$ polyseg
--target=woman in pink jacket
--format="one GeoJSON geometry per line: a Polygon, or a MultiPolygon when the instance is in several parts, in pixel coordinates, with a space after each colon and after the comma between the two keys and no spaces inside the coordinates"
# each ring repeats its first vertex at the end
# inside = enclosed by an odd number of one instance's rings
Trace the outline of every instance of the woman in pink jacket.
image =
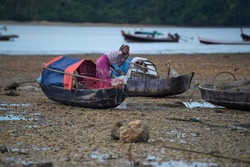
{"type": "Polygon", "coordinates": [[[128,45],[122,45],[119,50],[116,51],[112,51],[107,53],[103,55],[99,58],[98,59],[96,63],[96,77],[100,79],[108,80],[111,79],[110,72],[110,68],[113,68],[116,72],[121,73],[121,71],[117,69],[115,69],[113,65],[117,63],[119,67],[124,63],[129,56],[130,55],[129,50],[130,49],[128,45]]]}

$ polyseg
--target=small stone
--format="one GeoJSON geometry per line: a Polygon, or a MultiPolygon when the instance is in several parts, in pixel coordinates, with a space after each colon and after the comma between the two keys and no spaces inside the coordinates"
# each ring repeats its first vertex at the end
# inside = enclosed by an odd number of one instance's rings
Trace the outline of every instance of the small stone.
{"type": "Polygon", "coordinates": [[[6,91],[5,95],[10,96],[19,96],[21,94],[19,93],[18,92],[14,90],[11,90],[7,92],[6,91]]]}
{"type": "Polygon", "coordinates": [[[51,162],[45,162],[43,163],[33,163],[23,166],[26,167],[53,167],[53,163],[51,162]]]}
{"type": "Polygon", "coordinates": [[[10,84],[4,89],[5,91],[12,90],[16,90],[16,88],[20,86],[20,84],[16,82],[10,84]]]}
{"type": "Polygon", "coordinates": [[[8,148],[6,146],[0,145],[0,153],[3,153],[8,152],[8,148]]]}

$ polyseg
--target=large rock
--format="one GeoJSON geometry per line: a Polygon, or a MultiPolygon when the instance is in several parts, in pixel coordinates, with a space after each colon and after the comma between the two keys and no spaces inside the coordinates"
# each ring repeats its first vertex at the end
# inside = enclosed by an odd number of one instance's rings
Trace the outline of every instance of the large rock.
{"type": "Polygon", "coordinates": [[[135,121],[129,122],[127,126],[122,125],[122,124],[123,123],[119,122],[114,123],[112,128],[111,135],[113,139],[118,139],[125,143],[129,143],[144,142],[148,142],[149,138],[149,133],[148,126],[144,124],[139,120],[137,120],[135,121]]]}

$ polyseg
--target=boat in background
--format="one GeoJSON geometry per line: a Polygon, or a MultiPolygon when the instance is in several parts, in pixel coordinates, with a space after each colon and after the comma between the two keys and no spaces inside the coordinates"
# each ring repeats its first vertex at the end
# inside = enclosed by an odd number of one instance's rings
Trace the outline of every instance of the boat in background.
{"type": "Polygon", "coordinates": [[[128,33],[130,32],[126,32],[122,30],[121,29],[121,33],[125,40],[129,42],[179,42],[179,40],[180,36],[176,33],[173,35],[169,33],[167,37],[159,37],[163,35],[162,33],[155,31],[151,32],[137,31],[133,34],[128,33]]]}
{"type": "Polygon", "coordinates": [[[241,36],[244,41],[250,41],[250,35],[244,34],[242,28],[241,29],[241,36]]]}
{"type": "Polygon", "coordinates": [[[0,35],[0,41],[7,41],[11,40],[15,38],[18,38],[20,36],[13,34],[7,34],[5,35],[0,35]]]}
{"type": "MultiPolygon", "coordinates": [[[[7,41],[11,40],[15,38],[18,38],[19,36],[15,34],[1,34],[0,32],[0,41],[7,41]]],[[[5,24],[4,26],[0,28],[1,29],[5,31],[7,31],[7,27],[5,24]]]]}
{"type": "Polygon", "coordinates": [[[250,45],[250,41],[227,41],[217,40],[211,39],[200,37],[198,35],[198,38],[200,42],[200,43],[207,44],[214,44],[229,45],[250,45]]]}
{"type": "Polygon", "coordinates": [[[58,56],[53,59],[45,64],[44,68],[38,81],[42,90],[47,97],[51,100],[65,104],[75,106],[90,108],[98,108],[102,109],[115,107],[121,104],[125,100],[126,94],[126,85],[121,82],[114,82],[111,80],[103,80],[96,78],[96,67],[95,63],[90,60],[79,59],[62,56],[58,56]]]}

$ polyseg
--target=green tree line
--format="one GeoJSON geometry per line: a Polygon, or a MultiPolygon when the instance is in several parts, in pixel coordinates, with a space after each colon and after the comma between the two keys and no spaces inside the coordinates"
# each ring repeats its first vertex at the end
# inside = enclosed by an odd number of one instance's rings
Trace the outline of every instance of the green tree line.
{"type": "Polygon", "coordinates": [[[250,0],[0,0],[0,20],[29,21],[42,21],[75,22],[108,23],[131,24],[145,24],[168,25],[191,26],[250,26],[250,0]]]}

